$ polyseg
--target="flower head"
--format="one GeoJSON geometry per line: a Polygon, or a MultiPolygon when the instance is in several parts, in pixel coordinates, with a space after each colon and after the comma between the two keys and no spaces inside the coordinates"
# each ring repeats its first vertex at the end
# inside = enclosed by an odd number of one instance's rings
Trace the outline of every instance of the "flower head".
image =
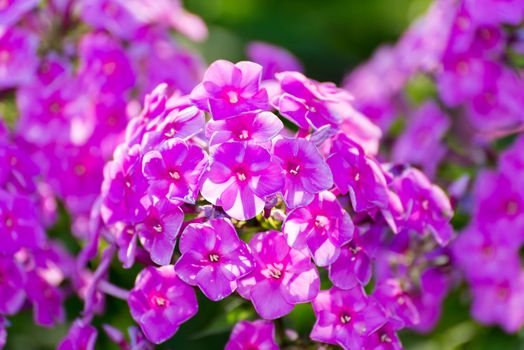
{"type": "Polygon", "coordinates": [[[156,344],[162,343],[172,337],[176,332],[180,325],[195,315],[198,310],[196,295],[192,287],[188,286],[178,278],[172,265],[168,265],[160,267],[146,267],[138,276],[134,286],[129,295],[128,301],[132,317],[139,325],[147,338],[152,342],[156,344]]]}
{"type": "Polygon", "coordinates": [[[224,120],[211,120],[206,125],[206,132],[210,137],[210,146],[216,145],[224,142],[231,141],[259,143],[259,144],[267,142],[274,138],[283,128],[283,125],[276,115],[270,112],[259,112],[255,113],[247,113],[231,118],[224,120]]]}
{"type": "Polygon", "coordinates": [[[97,330],[92,326],[81,319],[74,320],[74,322],[67,335],[61,342],[58,346],[58,350],[75,350],[79,349],[86,350],[94,350],[97,337],[97,330]]]}
{"type": "Polygon", "coordinates": [[[180,139],[175,138],[166,141],[159,145],[157,149],[152,150],[145,154],[143,158],[142,171],[149,184],[150,195],[160,199],[166,198],[174,203],[181,203],[183,202],[194,203],[198,192],[200,177],[207,163],[207,154],[203,152],[201,148],[195,145],[190,145],[180,139]]]}
{"type": "Polygon", "coordinates": [[[324,191],[316,195],[311,203],[304,207],[298,208],[290,212],[285,221],[283,226],[283,230],[288,242],[292,247],[302,250],[307,248],[318,266],[327,266],[336,261],[340,253],[340,248],[351,240],[353,236],[354,226],[347,212],[342,208],[335,195],[328,191],[324,191]]]}
{"type": "Polygon", "coordinates": [[[439,244],[446,245],[452,237],[453,231],[449,221],[453,213],[450,202],[443,190],[437,186],[432,184],[422,172],[413,168],[409,168],[393,180],[392,186],[396,191],[405,210],[405,224],[407,228],[412,229],[423,235],[427,229],[435,238],[439,244]]]}
{"type": "Polygon", "coordinates": [[[289,246],[281,232],[273,231],[258,233],[249,243],[255,259],[255,270],[240,281],[238,292],[244,297],[251,300],[258,314],[265,319],[276,319],[289,313],[293,308],[295,304],[310,302],[317,294],[320,287],[320,280],[316,268],[307,255],[300,251],[289,246]]]}
{"type": "Polygon", "coordinates": [[[202,194],[204,198],[215,205],[220,206],[232,217],[239,220],[246,220],[254,217],[263,210],[265,203],[265,198],[278,192],[282,187],[284,181],[281,168],[276,162],[272,160],[269,152],[261,146],[237,142],[227,142],[218,146],[212,154],[209,168],[202,189],[202,194]]]}
{"type": "Polygon", "coordinates": [[[184,218],[184,214],[181,208],[177,205],[172,203],[166,199],[160,199],[148,208],[147,215],[144,220],[136,225],[135,228],[143,247],[150,253],[152,261],[160,265],[168,265],[171,260],[179,232],[184,218]]]}
{"type": "Polygon", "coordinates": [[[0,88],[10,88],[18,86],[22,84],[29,83],[33,77],[37,67],[38,59],[36,55],[37,43],[37,37],[23,29],[15,27],[11,28],[3,26],[0,30],[0,88]]]}
{"type": "Polygon", "coordinates": [[[321,291],[312,303],[317,320],[310,335],[312,339],[331,344],[339,345],[345,349],[361,349],[368,339],[368,337],[386,323],[386,319],[380,307],[374,300],[367,297],[361,287],[358,286],[349,290],[341,290],[335,287],[325,291],[321,291]]]}
{"type": "Polygon", "coordinates": [[[282,94],[275,103],[278,107],[281,113],[300,127],[307,130],[311,127],[319,128],[325,125],[329,125],[336,126],[341,123],[344,117],[351,108],[350,102],[352,98],[347,91],[337,88],[333,83],[320,83],[307,78],[302,74],[298,72],[284,72],[276,75],[277,80],[281,83],[282,94]]]}
{"type": "Polygon", "coordinates": [[[299,139],[281,139],[277,141],[274,146],[274,151],[275,159],[283,169],[285,174],[285,183],[282,191],[284,200],[290,209],[307,205],[313,200],[315,194],[331,188],[333,184],[333,177],[330,170],[319,151],[313,143],[305,139],[297,138],[299,139]]]}
{"type": "Polygon", "coordinates": [[[339,134],[333,143],[330,156],[328,157],[327,162],[333,174],[334,183],[341,194],[349,193],[349,195],[353,209],[358,212],[379,208],[386,208],[388,203],[387,186],[386,179],[378,163],[372,158],[366,155],[361,147],[356,143],[343,134],[339,134]]]}
{"type": "Polygon", "coordinates": [[[0,231],[2,234],[2,243],[0,246],[0,253],[7,254],[14,254],[22,248],[36,248],[43,245],[45,238],[45,234],[37,213],[33,202],[29,197],[18,194],[11,194],[0,189],[0,231]]]}
{"type": "Polygon", "coordinates": [[[236,64],[223,60],[219,60],[211,64],[204,76],[203,80],[192,92],[190,96],[192,101],[201,109],[205,111],[210,112],[214,120],[220,120],[227,119],[248,112],[254,112],[260,110],[267,109],[268,105],[268,96],[266,90],[259,87],[262,71],[262,66],[251,62],[240,62],[236,64]]]}
{"type": "Polygon", "coordinates": [[[275,340],[275,327],[273,323],[268,321],[258,320],[253,322],[245,321],[241,321],[236,324],[233,329],[229,340],[225,347],[225,350],[249,350],[253,349],[266,350],[278,350],[279,348],[275,340]]]}
{"type": "Polygon", "coordinates": [[[197,285],[208,298],[215,301],[220,300],[230,295],[236,288],[239,279],[252,271],[254,264],[250,251],[246,244],[238,238],[235,229],[229,220],[223,219],[213,219],[204,224],[190,224],[184,231],[180,239],[180,250],[182,255],[174,266],[178,276],[185,282],[191,285],[197,285]]]}
{"type": "Polygon", "coordinates": [[[121,145],[115,151],[114,160],[108,163],[104,170],[104,181],[102,185],[102,196],[103,200],[101,210],[102,217],[106,223],[111,224],[121,221],[128,223],[135,223],[140,221],[146,216],[146,209],[148,202],[144,202],[148,184],[146,179],[142,173],[142,169],[140,149],[138,145],[129,148],[125,145],[121,145]]]}

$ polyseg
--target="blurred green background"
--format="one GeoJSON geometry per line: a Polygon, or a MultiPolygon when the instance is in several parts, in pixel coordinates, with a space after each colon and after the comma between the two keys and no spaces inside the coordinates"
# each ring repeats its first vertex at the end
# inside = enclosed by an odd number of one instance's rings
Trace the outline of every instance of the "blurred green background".
{"type": "MultiPolygon", "coordinates": [[[[394,43],[411,22],[429,7],[430,0],[192,0],[183,0],[187,9],[201,16],[209,26],[210,38],[202,44],[186,43],[202,53],[208,62],[220,58],[237,61],[245,58],[245,45],[251,41],[260,40],[282,46],[296,55],[304,65],[307,74],[316,80],[340,82],[345,74],[361,62],[365,61],[381,43],[394,43]]],[[[470,320],[468,309],[469,299],[463,287],[451,295],[445,303],[444,316],[434,332],[425,336],[403,332],[402,337],[407,350],[456,350],[460,349],[483,350],[524,350],[524,334],[508,336],[496,328],[483,327],[470,320]]],[[[207,350],[222,349],[229,336],[230,329],[237,320],[256,317],[249,303],[236,299],[214,303],[206,300],[199,291],[200,311],[197,316],[182,326],[177,335],[159,349],[178,349],[207,350]]],[[[9,331],[8,349],[34,350],[53,349],[56,342],[68,332],[66,325],[51,330],[34,327],[29,311],[11,319],[13,325],[9,331]]],[[[107,312],[103,319],[97,318],[94,324],[98,326],[107,323],[124,330],[133,324],[127,306],[124,302],[108,297],[107,312]]],[[[285,321],[285,326],[295,329],[304,337],[308,334],[314,321],[310,305],[299,305],[285,321]]],[[[138,269],[124,271],[116,260],[112,268],[111,281],[126,288],[131,288],[138,269]]],[[[67,241],[70,248],[78,250],[76,244],[68,235],[68,222],[64,218],[55,228],[51,235],[67,241]]],[[[68,300],[67,308],[68,320],[73,320],[83,308],[79,299],[68,300]]],[[[97,349],[117,349],[101,331],[97,349]]]]}
{"type": "Polygon", "coordinates": [[[245,58],[244,53],[245,44],[254,40],[262,40],[287,48],[301,60],[309,76],[318,80],[340,82],[344,74],[371,55],[375,48],[382,43],[394,43],[412,20],[425,11],[431,2],[431,0],[250,0],[184,0],[187,9],[201,16],[209,26],[210,34],[208,41],[199,47],[208,61],[220,58],[236,61],[245,58]]]}

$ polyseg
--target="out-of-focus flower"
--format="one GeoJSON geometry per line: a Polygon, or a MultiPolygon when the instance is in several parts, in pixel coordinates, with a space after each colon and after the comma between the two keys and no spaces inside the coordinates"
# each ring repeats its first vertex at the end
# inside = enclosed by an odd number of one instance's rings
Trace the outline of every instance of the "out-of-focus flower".
{"type": "Polygon", "coordinates": [[[286,71],[295,71],[302,72],[303,70],[302,66],[296,57],[294,56],[288,51],[280,47],[263,42],[251,42],[247,48],[247,55],[251,61],[253,61],[259,64],[263,67],[263,71],[262,80],[268,80],[275,79],[275,74],[286,71]]]}
{"type": "Polygon", "coordinates": [[[24,84],[28,83],[32,80],[38,64],[38,58],[36,54],[38,38],[24,29],[4,27],[0,29],[0,89],[12,88],[24,84]]]}
{"type": "Polygon", "coordinates": [[[9,315],[17,313],[24,303],[26,296],[24,286],[26,279],[26,274],[18,263],[12,257],[1,255],[0,260],[0,313],[4,315],[9,315]]]}
{"type": "Polygon", "coordinates": [[[34,205],[29,197],[17,194],[11,194],[0,189],[0,231],[3,235],[0,247],[0,252],[4,254],[14,254],[22,248],[36,248],[41,246],[44,242],[45,238],[45,234],[34,205]]]}
{"type": "Polygon", "coordinates": [[[396,142],[393,149],[392,158],[395,162],[412,164],[421,166],[426,174],[430,177],[434,176],[436,172],[438,164],[442,159],[446,150],[440,141],[449,128],[450,124],[448,117],[443,112],[434,102],[427,102],[416,110],[412,118],[410,118],[406,129],[396,142]],[[427,156],[431,153],[431,157],[427,156]]]}
{"type": "Polygon", "coordinates": [[[7,27],[11,26],[19,20],[27,13],[37,6],[41,0],[5,0],[0,3],[0,26],[7,27]]]}
{"type": "Polygon", "coordinates": [[[74,322],[67,335],[58,346],[58,350],[78,350],[76,349],[95,350],[95,343],[98,335],[96,329],[81,319],[74,320],[74,322]]]}

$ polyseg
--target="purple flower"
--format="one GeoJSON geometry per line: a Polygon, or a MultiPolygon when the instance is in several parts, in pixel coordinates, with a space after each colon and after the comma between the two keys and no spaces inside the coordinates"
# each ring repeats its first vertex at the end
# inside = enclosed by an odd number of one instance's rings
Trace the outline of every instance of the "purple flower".
{"type": "Polygon", "coordinates": [[[280,47],[263,42],[251,42],[247,48],[247,55],[249,59],[259,64],[263,67],[263,71],[262,80],[268,80],[275,79],[275,74],[286,71],[297,71],[302,72],[303,68],[297,58],[288,51],[280,47]]]}
{"type": "Polygon", "coordinates": [[[80,44],[80,58],[79,77],[88,88],[92,88],[95,93],[99,91],[116,95],[124,93],[134,86],[135,82],[135,74],[126,53],[118,41],[103,33],[97,33],[93,34],[88,34],[83,37],[80,44]]]}
{"type": "Polygon", "coordinates": [[[11,88],[31,81],[35,73],[38,63],[38,58],[36,53],[38,42],[36,37],[31,33],[19,28],[12,28],[4,27],[0,29],[0,89],[11,88]]]}
{"type": "Polygon", "coordinates": [[[278,350],[279,348],[275,340],[275,327],[272,322],[261,320],[251,322],[247,321],[241,321],[236,324],[233,329],[229,340],[225,347],[225,350],[272,350],[278,350]]]}
{"type": "Polygon", "coordinates": [[[253,270],[254,262],[248,247],[244,242],[239,239],[234,227],[229,220],[221,219],[215,219],[203,224],[190,224],[181,235],[179,246],[182,255],[175,265],[175,269],[180,279],[189,284],[198,286],[209,299],[216,301],[223,299],[233,293],[237,286],[237,281],[253,270]]]}
{"type": "Polygon", "coordinates": [[[32,193],[35,189],[36,177],[39,173],[37,165],[32,161],[20,146],[16,145],[12,145],[4,141],[0,140],[0,186],[7,188],[12,186],[19,191],[32,193]]]}
{"type": "Polygon", "coordinates": [[[35,248],[41,246],[44,242],[45,238],[45,234],[38,215],[35,204],[28,197],[17,194],[11,194],[0,189],[0,232],[2,232],[2,243],[0,246],[0,253],[9,254],[15,253],[24,247],[31,248],[35,248]]]}
{"type": "Polygon", "coordinates": [[[439,244],[446,245],[452,237],[453,230],[449,222],[453,213],[449,199],[443,191],[437,186],[432,184],[422,172],[413,168],[409,168],[393,180],[392,186],[398,195],[405,210],[404,217],[406,228],[412,229],[423,235],[427,230],[433,235],[439,244]]]}
{"type": "Polygon", "coordinates": [[[274,153],[275,159],[284,170],[285,176],[285,184],[282,192],[285,203],[290,209],[307,205],[313,200],[315,194],[330,189],[333,185],[333,177],[329,168],[318,150],[313,143],[305,139],[298,138],[296,139],[281,139],[277,141],[274,146],[274,153]]]}
{"type": "Polygon", "coordinates": [[[57,350],[94,350],[97,337],[97,329],[90,325],[85,321],[81,319],[74,320],[74,322],[67,335],[61,342],[58,346],[57,350]]]}
{"type": "Polygon", "coordinates": [[[382,130],[366,116],[355,109],[348,108],[348,111],[339,127],[342,132],[349,138],[353,140],[361,146],[367,154],[375,155],[379,152],[380,140],[382,136],[382,130]]]}
{"type": "MultiPolygon", "coordinates": [[[[335,286],[341,289],[351,289],[358,285],[366,285],[370,281],[372,273],[372,267],[371,258],[368,254],[359,235],[355,235],[349,243],[341,247],[339,256],[333,263],[329,265],[329,278],[335,286]]],[[[368,232],[367,234],[374,234],[368,232]]]]}
{"type": "Polygon", "coordinates": [[[378,163],[372,158],[366,155],[361,147],[343,134],[339,134],[333,143],[330,156],[328,157],[327,162],[333,174],[334,183],[341,194],[349,193],[349,195],[353,209],[357,212],[369,210],[376,208],[386,208],[388,204],[387,184],[386,179],[378,163]]]}
{"type": "Polygon", "coordinates": [[[379,329],[368,337],[363,349],[386,350],[402,350],[404,349],[394,329],[388,324],[386,324],[379,329]]]}
{"type": "Polygon", "coordinates": [[[134,11],[131,3],[124,0],[87,0],[81,2],[81,11],[80,13],[82,20],[97,29],[105,29],[116,36],[126,39],[131,39],[141,27],[145,24],[134,11]]]}
{"type": "Polygon", "coordinates": [[[167,265],[158,268],[152,267],[148,267],[141,271],[136,280],[134,288],[130,291],[128,301],[132,317],[139,325],[147,338],[152,342],[156,344],[162,343],[172,337],[177,331],[180,325],[195,315],[198,310],[198,306],[195,292],[191,287],[182,282],[176,274],[173,265],[167,265]]]}
{"type": "Polygon", "coordinates": [[[178,234],[184,219],[184,213],[180,207],[165,199],[160,199],[148,208],[147,216],[143,221],[135,226],[136,231],[138,234],[143,247],[150,253],[151,260],[157,264],[162,265],[166,265],[170,263],[178,234]]]}
{"type": "Polygon", "coordinates": [[[521,264],[518,251],[520,244],[515,242],[521,242],[523,237],[521,232],[512,232],[515,226],[509,222],[495,226],[490,221],[490,226],[486,226],[482,217],[475,217],[474,222],[461,233],[451,246],[455,263],[459,267],[465,272],[467,278],[473,282],[492,278],[498,276],[501,271],[511,271],[518,272],[521,268],[521,264]]]}
{"type": "Polygon", "coordinates": [[[142,163],[142,171],[149,184],[149,194],[159,199],[166,198],[172,202],[180,204],[181,202],[194,203],[199,189],[199,181],[202,173],[207,164],[207,154],[199,147],[195,145],[190,145],[180,139],[175,138],[166,141],[159,145],[157,149],[150,151],[144,155],[142,163]]]}
{"type": "Polygon", "coordinates": [[[247,113],[231,118],[224,120],[210,120],[206,125],[206,134],[211,137],[209,142],[211,146],[230,141],[249,142],[262,144],[269,141],[279,134],[283,128],[283,124],[277,116],[270,112],[264,112],[257,113],[247,113]]]}
{"type": "Polygon", "coordinates": [[[474,319],[488,325],[498,324],[507,332],[512,333],[516,332],[521,328],[524,323],[524,314],[522,310],[524,306],[524,295],[522,291],[524,287],[524,277],[521,271],[514,273],[507,273],[502,269],[497,276],[477,282],[471,286],[473,297],[472,308],[471,312],[474,319]]]}
{"type": "Polygon", "coordinates": [[[490,138],[498,137],[519,131],[524,123],[524,119],[520,112],[524,106],[524,83],[518,74],[511,69],[500,65],[496,76],[488,76],[482,90],[467,102],[466,116],[475,129],[480,133],[485,134],[485,137],[490,138]]]}
{"type": "Polygon", "coordinates": [[[190,98],[199,108],[205,111],[210,112],[214,120],[221,120],[233,117],[244,113],[267,109],[268,105],[268,95],[265,89],[259,87],[262,71],[262,66],[251,62],[240,62],[236,64],[222,60],[218,60],[211,64],[205,74],[203,80],[191,93],[190,98]]]}
{"type": "Polygon", "coordinates": [[[144,139],[143,143],[146,150],[149,150],[169,139],[178,138],[186,141],[201,131],[204,127],[205,121],[203,112],[194,107],[190,107],[182,110],[174,110],[165,116],[162,121],[154,130],[144,135],[144,139]]]}
{"type": "Polygon", "coordinates": [[[441,141],[442,138],[450,126],[450,122],[446,114],[439,108],[435,102],[431,101],[425,103],[417,109],[407,123],[407,128],[397,140],[393,148],[392,159],[397,162],[402,163],[408,163],[421,166],[429,177],[433,177],[436,172],[438,165],[444,156],[446,150],[441,141]],[[431,153],[431,157],[427,156],[431,153]]]}
{"type": "Polygon", "coordinates": [[[56,286],[50,283],[45,278],[34,271],[30,271],[27,276],[26,290],[27,296],[33,305],[34,311],[34,319],[36,324],[47,326],[51,326],[64,321],[65,317],[64,301],[65,297],[64,293],[56,286]]]}
{"type": "Polygon", "coordinates": [[[499,24],[503,23],[516,25],[522,22],[524,15],[524,4],[518,0],[508,0],[504,1],[496,0],[465,0],[464,2],[465,6],[471,14],[474,21],[480,23],[495,24],[499,24]]]}
{"type": "MultiPolygon", "coordinates": [[[[201,80],[205,67],[202,59],[194,53],[189,51],[182,47],[171,34],[163,29],[155,27],[149,27],[140,31],[133,40],[133,45],[129,46],[129,53],[130,57],[135,64],[137,75],[137,81],[140,88],[140,92],[150,91],[154,89],[156,85],[162,82],[168,84],[170,92],[174,89],[179,90],[185,94],[189,93],[201,80]],[[165,68],[170,65],[170,69],[165,68]]],[[[151,7],[161,1],[156,1],[153,3],[149,1],[151,7]]],[[[170,15],[175,16],[172,12],[170,15]]]]}
{"type": "Polygon", "coordinates": [[[284,181],[281,168],[276,162],[271,160],[269,152],[261,146],[237,142],[229,142],[217,146],[212,155],[208,172],[201,192],[204,198],[215,205],[220,206],[232,217],[239,220],[246,220],[254,217],[264,209],[266,197],[273,195],[281,189],[284,181]]]}
{"type": "Polygon", "coordinates": [[[452,283],[450,274],[438,268],[431,267],[422,271],[420,278],[420,287],[419,291],[411,293],[411,299],[418,311],[420,321],[415,325],[412,328],[420,332],[429,332],[435,327],[440,318],[442,310],[442,305],[444,300],[447,295],[452,283]]]}
{"type": "Polygon", "coordinates": [[[312,304],[317,320],[310,335],[313,340],[319,341],[340,346],[345,349],[362,349],[369,336],[387,322],[383,312],[378,304],[374,300],[367,297],[361,287],[358,286],[349,290],[341,290],[335,287],[325,291],[321,291],[313,301],[312,304]]]}
{"type": "Polygon", "coordinates": [[[15,261],[13,257],[0,255],[0,314],[5,315],[9,315],[16,314],[23,305],[26,295],[24,290],[26,279],[26,274],[19,264],[15,261]]]}
{"type": "Polygon", "coordinates": [[[311,203],[305,207],[298,208],[290,212],[285,221],[282,229],[290,246],[300,250],[307,248],[318,266],[327,266],[336,261],[340,253],[340,248],[351,240],[353,236],[354,226],[347,212],[345,211],[337,200],[335,195],[328,191],[324,191],[316,195],[311,203]]]}
{"type": "Polygon", "coordinates": [[[500,75],[501,68],[499,64],[473,56],[469,53],[463,53],[461,54],[449,54],[445,55],[442,61],[443,70],[437,74],[436,79],[440,97],[446,105],[453,107],[457,106],[480,94],[491,81],[496,81],[500,75]]]}
{"type": "Polygon", "coordinates": [[[121,145],[115,151],[114,160],[108,163],[104,170],[104,181],[102,185],[102,193],[103,201],[101,209],[101,213],[102,217],[107,224],[112,224],[121,221],[131,223],[135,223],[141,221],[145,217],[147,201],[144,204],[144,199],[148,186],[147,181],[143,175],[141,169],[142,166],[141,161],[140,148],[137,144],[129,149],[126,145],[121,145]]]}
{"type": "Polygon", "coordinates": [[[344,87],[355,97],[354,104],[357,110],[369,118],[372,122],[377,124],[383,130],[387,130],[397,114],[396,96],[404,85],[409,76],[399,64],[398,50],[393,47],[384,45],[379,48],[368,62],[358,67],[345,78],[344,87]]]}
{"type": "Polygon", "coordinates": [[[320,288],[320,281],[318,272],[308,256],[300,251],[289,246],[281,232],[274,231],[260,233],[253,237],[249,244],[255,258],[255,270],[240,281],[238,291],[244,297],[251,300],[258,314],[265,319],[275,319],[290,313],[295,304],[309,302],[316,296],[320,288]]]}
{"type": "Polygon", "coordinates": [[[398,329],[408,326],[417,325],[420,321],[420,316],[418,311],[409,294],[402,289],[401,281],[391,278],[377,282],[378,283],[373,293],[373,295],[376,299],[384,308],[391,324],[394,325],[398,329]]]}
{"type": "Polygon", "coordinates": [[[277,79],[280,83],[283,94],[274,102],[278,107],[280,113],[300,127],[307,130],[312,126],[316,129],[326,125],[336,126],[341,123],[344,118],[351,109],[350,102],[352,98],[347,91],[337,88],[333,83],[320,83],[309,79],[299,72],[284,72],[276,75],[277,79]]]}
{"type": "Polygon", "coordinates": [[[0,26],[5,27],[9,27],[13,25],[27,13],[37,6],[40,0],[2,0],[0,3],[0,26]]]}

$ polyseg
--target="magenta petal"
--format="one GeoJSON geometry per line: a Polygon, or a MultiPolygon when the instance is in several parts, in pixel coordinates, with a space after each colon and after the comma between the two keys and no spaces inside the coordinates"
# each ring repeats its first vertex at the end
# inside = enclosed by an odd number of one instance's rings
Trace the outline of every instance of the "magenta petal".
{"type": "Polygon", "coordinates": [[[305,117],[308,111],[303,101],[298,99],[295,97],[286,93],[280,97],[279,102],[279,109],[282,115],[283,115],[296,124],[301,128],[305,129],[309,129],[309,123],[305,117]]]}
{"type": "Polygon", "coordinates": [[[236,287],[236,282],[228,280],[222,273],[219,268],[208,265],[208,266],[200,270],[196,278],[196,282],[206,296],[207,297],[212,300],[215,301],[221,300],[232,294],[236,287]]]}
{"type": "Polygon", "coordinates": [[[320,279],[316,268],[312,265],[310,269],[299,273],[293,276],[287,281],[287,285],[282,284],[281,291],[286,301],[292,304],[309,302],[316,297],[320,289],[320,279]]]}
{"type": "Polygon", "coordinates": [[[333,242],[329,238],[326,233],[318,233],[310,236],[307,241],[307,245],[312,255],[315,262],[318,266],[327,266],[333,263],[338,257],[340,252],[340,248],[333,242]]]}
{"type": "Polygon", "coordinates": [[[275,319],[283,316],[292,311],[294,305],[287,302],[281,293],[280,284],[278,283],[273,283],[268,280],[264,280],[254,286],[251,291],[251,299],[255,308],[255,309],[260,316],[265,319],[275,319]]]}
{"type": "Polygon", "coordinates": [[[196,278],[198,274],[202,267],[200,261],[205,258],[199,253],[195,251],[188,251],[181,256],[177,261],[175,265],[175,270],[178,276],[186,283],[192,285],[197,285],[196,278]]]}

